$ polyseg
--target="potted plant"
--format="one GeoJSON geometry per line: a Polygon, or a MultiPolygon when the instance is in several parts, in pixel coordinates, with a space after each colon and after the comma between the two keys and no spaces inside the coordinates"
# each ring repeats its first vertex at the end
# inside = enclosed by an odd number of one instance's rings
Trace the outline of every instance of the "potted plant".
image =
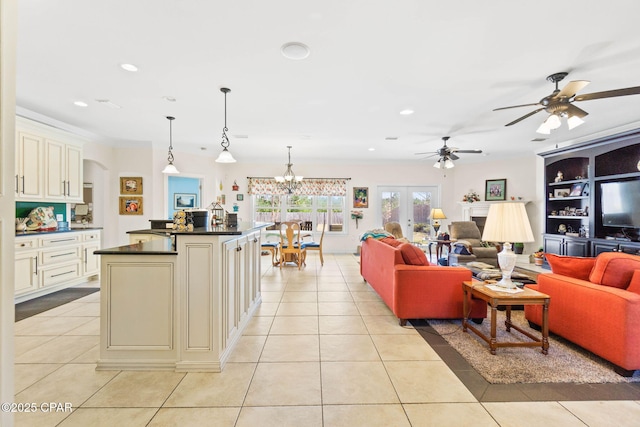
{"type": "Polygon", "coordinates": [[[524,248],[524,243],[520,242],[516,242],[515,244],[514,242],[513,250],[515,254],[523,254],[524,248]]]}
{"type": "Polygon", "coordinates": [[[534,264],[538,266],[539,266],[543,265],[544,257],[544,253],[543,248],[539,248],[539,250],[533,253],[534,260],[534,264]]]}

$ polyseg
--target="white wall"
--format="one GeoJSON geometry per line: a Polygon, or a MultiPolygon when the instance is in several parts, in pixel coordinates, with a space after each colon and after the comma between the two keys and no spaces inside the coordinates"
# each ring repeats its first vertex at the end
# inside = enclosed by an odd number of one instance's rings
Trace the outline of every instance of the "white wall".
{"type": "MultiPolygon", "coordinates": [[[[348,178],[348,212],[351,208],[352,187],[369,187],[369,206],[357,228],[348,213],[344,235],[325,236],[324,244],[327,252],[354,252],[358,246],[360,234],[368,229],[381,227],[376,210],[377,201],[377,187],[382,186],[414,186],[439,185],[441,197],[440,205],[449,217],[441,222],[446,227],[450,221],[462,219],[462,209],[459,203],[465,193],[472,189],[484,195],[485,180],[507,178],[507,197],[519,196],[530,202],[527,207],[534,234],[539,240],[526,246],[526,251],[531,252],[540,245],[542,200],[542,162],[535,154],[520,158],[498,161],[486,159],[484,163],[466,164],[457,164],[455,168],[446,171],[433,168],[431,162],[409,162],[397,164],[341,164],[295,163],[293,167],[295,172],[307,177],[348,178]]],[[[153,150],[151,146],[132,148],[106,148],[90,142],[85,148],[85,158],[94,158],[107,168],[110,182],[105,197],[104,238],[106,247],[128,244],[127,231],[150,228],[149,219],[164,219],[167,211],[167,176],[160,173],[166,164],[166,154],[164,150],[153,150]],[[118,215],[119,180],[121,176],[143,176],[144,215],[139,216],[118,215]]],[[[232,211],[233,202],[239,205],[239,218],[249,220],[251,213],[251,198],[247,196],[247,176],[268,177],[282,174],[283,164],[238,163],[232,164],[216,164],[213,157],[179,152],[174,152],[176,166],[183,175],[203,177],[202,197],[204,208],[222,194],[226,196],[225,210],[232,211]],[[239,192],[245,195],[244,201],[236,202],[237,193],[230,189],[235,180],[241,188],[239,192]]]]}
{"type": "MultiPolygon", "coordinates": [[[[0,166],[0,323],[0,391],[0,403],[14,402],[14,290],[14,280],[15,200],[13,186],[15,150],[15,80],[17,17],[17,2],[0,0],[0,166]]],[[[13,426],[13,414],[9,411],[1,410],[0,415],[0,425],[8,427],[13,426]]]]}

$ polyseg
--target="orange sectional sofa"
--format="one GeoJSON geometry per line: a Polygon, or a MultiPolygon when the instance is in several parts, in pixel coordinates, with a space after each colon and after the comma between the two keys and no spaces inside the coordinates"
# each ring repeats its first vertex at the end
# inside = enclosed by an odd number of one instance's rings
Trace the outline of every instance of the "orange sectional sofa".
{"type": "MultiPolygon", "coordinates": [[[[424,253],[417,247],[390,237],[379,239],[370,237],[362,242],[360,269],[363,277],[376,291],[386,304],[399,319],[402,326],[406,325],[407,319],[438,318],[463,318],[463,305],[462,282],[472,279],[471,271],[462,267],[445,267],[429,264],[424,253]]],[[[486,318],[488,306],[482,301],[474,300],[469,317],[476,320],[486,318]]]]}
{"type": "MultiPolygon", "coordinates": [[[[640,369],[640,287],[640,256],[614,252],[605,252],[594,258],[573,257],[545,254],[553,273],[539,275],[537,285],[525,285],[551,296],[548,319],[550,331],[590,351],[614,364],[616,373],[626,376],[632,375],[634,370],[640,369]]],[[[542,314],[539,306],[525,306],[525,314],[530,323],[541,325],[542,314]]]]}

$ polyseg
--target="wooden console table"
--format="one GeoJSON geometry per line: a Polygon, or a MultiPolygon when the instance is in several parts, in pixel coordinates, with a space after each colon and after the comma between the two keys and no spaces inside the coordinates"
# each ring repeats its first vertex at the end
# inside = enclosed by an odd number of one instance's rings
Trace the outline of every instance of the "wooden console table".
{"type": "Polygon", "coordinates": [[[491,354],[496,354],[497,347],[541,347],[541,352],[546,355],[548,351],[549,344],[548,335],[548,311],[550,300],[550,296],[528,288],[523,288],[522,292],[514,293],[495,291],[487,287],[487,283],[470,281],[464,281],[462,285],[463,297],[463,331],[471,330],[489,344],[491,354]],[[524,330],[511,322],[511,309],[512,305],[541,305],[543,309],[542,316],[542,337],[538,338],[529,332],[524,330]],[[470,298],[478,298],[488,303],[491,308],[491,327],[490,338],[468,322],[468,315],[471,305],[470,298]],[[506,306],[506,315],[505,326],[508,333],[511,327],[531,339],[531,342],[497,342],[496,335],[496,318],[498,306],[506,306]]]}

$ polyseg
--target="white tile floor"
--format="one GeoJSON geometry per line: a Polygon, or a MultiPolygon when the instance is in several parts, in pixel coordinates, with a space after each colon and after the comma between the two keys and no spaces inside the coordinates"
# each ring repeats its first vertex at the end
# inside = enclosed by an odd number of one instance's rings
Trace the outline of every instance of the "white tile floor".
{"type": "Polygon", "coordinates": [[[17,414],[16,426],[306,426],[560,426],[637,426],[640,419],[640,401],[479,403],[413,328],[403,328],[359,274],[358,258],[350,255],[325,255],[325,265],[321,267],[316,254],[309,254],[307,268],[271,268],[269,255],[263,257],[262,304],[240,341],[230,361],[222,373],[199,373],[95,371],[99,339],[99,292],[16,323],[16,402],[72,402],[73,412],[17,414]]]}

